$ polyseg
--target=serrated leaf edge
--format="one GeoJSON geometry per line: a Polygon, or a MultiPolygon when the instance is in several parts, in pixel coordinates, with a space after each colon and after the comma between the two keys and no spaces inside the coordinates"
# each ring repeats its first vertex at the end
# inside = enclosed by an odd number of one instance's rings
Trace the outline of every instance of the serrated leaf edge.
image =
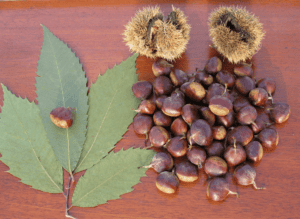
{"type": "MultiPolygon", "coordinates": [[[[110,103],[108,108],[107,109],[104,117],[99,128],[92,144],[90,147],[90,148],[84,157],[81,161],[76,167],[73,172],[76,172],[76,169],[81,166],[81,165],[86,158],[87,157],[94,146],[95,143],[101,130],[103,124],[106,118],[112,103],[113,103],[114,100],[116,95],[119,90],[120,89],[116,89],[116,90],[112,99],[110,103]]],[[[127,59],[123,61],[119,64],[120,65],[124,62],[128,60],[129,58],[133,58],[134,55],[136,55],[138,56],[138,54],[133,54],[132,56],[127,59]]],[[[136,59],[137,57],[135,57],[135,64],[133,68],[136,70],[136,59]]],[[[115,67],[118,66],[115,64],[113,68],[109,69],[109,68],[105,71],[111,70],[115,67]]],[[[100,76],[100,73],[97,80],[99,80],[100,76]]],[[[123,75],[124,78],[124,71],[122,71],[123,75]]],[[[113,149],[115,146],[114,144],[113,149]]]]}
{"type": "MultiPolygon", "coordinates": [[[[26,130],[23,129],[25,134],[26,134],[27,137],[27,141],[30,143],[32,151],[33,151],[35,157],[40,165],[42,169],[45,173],[46,175],[50,180],[58,189],[59,190],[64,194],[64,193],[61,189],[54,181],[42,164],[39,159],[32,145],[32,143],[28,135],[27,134],[26,130]]],[[[13,93],[6,88],[6,86],[1,83],[2,89],[4,89],[4,88],[9,92],[14,95],[13,93]]],[[[31,102],[26,98],[16,97],[18,98],[22,98],[20,99],[26,100],[31,104],[35,104],[31,102]]],[[[22,123],[22,122],[19,121],[22,128],[24,127],[22,123]]],[[[13,100],[9,99],[10,103],[13,102],[11,101],[13,100]]],[[[5,97],[7,97],[10,98],[9,95],[5,97]]],[[[13,104],[12,107],[14,108],[13,104]]],[[[17,116],[17,113],[16,114],[17,116]]]]}

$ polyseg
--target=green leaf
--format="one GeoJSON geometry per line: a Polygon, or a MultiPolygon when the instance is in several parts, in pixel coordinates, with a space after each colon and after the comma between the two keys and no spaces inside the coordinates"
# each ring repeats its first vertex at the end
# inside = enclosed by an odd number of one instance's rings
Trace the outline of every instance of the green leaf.
{"type": "Polygon", "coordinates": [[[48,141],[45,130],[43,126],[42,119],[39,114],[39,109],[37,105],[19,97],[17,97],[8,91],[6,87],[2,85],[4,93],[4,98],[0,123],[0,137],[1,141],[0,146],[0,150],[2,154],[1,161],[7,165],[10,169],[8,172],[17,177],[20,178],[22,183],[29,185],[36,189],[46,192],[55,193],[63,193],[63,174],[62,167],[58,161],[57,161],[51,146],[48,141]]]}
{"type": "Polygon", "coordinates": [[[38,63],[36,83],[37,92],[40,111],[48,138],[58,160],[66,170],[70,173],[73,171],[77,164],[85,140],[87,121],[88,102],[87,93],[88,89],[86,85],[87,81],[86,77],[78,58],[75,55],[65,44],[56,37],[43,25],[44,33],[44,39],[39,62],[38,63]],[[57,107],[69,107],[76,108],[75,118],[73,120],[73,125],[67,129],[60,128],[54,125],[50,119],[50,111],[57,107]]]}
{"type": "Polygon", "coordinates": [[[115,199],[119,199],[121,195],[133,191],[133,186],[140,182],[140,177],[145,176],[146,168],[138,168],[149,164],[154,156],[155,152],[151,150],[141,149],[133,149],[131,148],[126,151],[122,150],[116,153],[112,152],[93,167],[88,169],[84,175],[80,178],[73,194],[72,203],[73,206],[88,207],[93,207],[105,203],[109,200],[115,199]]]}
{"type": "Polygon", "coordinates": [[[96,83],[91,85],[91,88],[89,94],[89,108],[88,117],[89,115],[87,136],[78,165],[74,172],[78,172],[90,168],[101,160],[114,146],[122,137],[122,135],[126,132],[128,127],[132,122],[136,112],[132,110],[138,107],[140,101],[132,94],[132,85],[137,82],[138,76],[136,73],[135,62],[138,54],[134,54],[125,61],[120,64],[115,66],[111,69],[107,70],[103,76],[99,76],[96,83]]]}

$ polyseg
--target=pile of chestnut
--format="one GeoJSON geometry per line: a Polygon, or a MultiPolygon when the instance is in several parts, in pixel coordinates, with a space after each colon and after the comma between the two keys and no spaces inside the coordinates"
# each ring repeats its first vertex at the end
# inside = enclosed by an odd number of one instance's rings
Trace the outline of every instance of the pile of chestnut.
{"type": "Polygon", "coordinates": [[[233,171],[233,179],[235,183],[245,186],[251,185],[256,189],[263,189],[256,186],[255,180],[256,174],[255,167],[261,161],[264,151],[273,151],[277,146],[280,137],[272,124],[285,122],[290,116],[290,106],[285,103],[274,103],[272,98],[276,85],[274,80],[270,78],[261,79],[257,81],[254,77],[253,70],[249,64],[236,65],[232,73],[222,69],[222,61],[217,57],[212,57],[207,62],[204,69],[188,74],[178,69],[173,69],[172,65],[161,58],[153,63],[152,69],[156,79],[151,83],[147,81],[139,81],[132,86],[133,95],[142,100],[137,110],[138,114],[134,118],[133,123],[134,131],[138,134],[146,135],[146,141],[149,147],[153,147],[158,150],[151,163],[147,168],[153,168],[158,174],[156,182],[156,187],[163,192],[171,194],[176,192],[179,186],[179,181],[192,182],[198,180],[200,168],[204,171],[210,179],[207,186],[207,195],[209,199],[216,201],[222,201],[230,194],[238,194],[229,190],[229,184],[224,176],[229,170],[233,171]]]}

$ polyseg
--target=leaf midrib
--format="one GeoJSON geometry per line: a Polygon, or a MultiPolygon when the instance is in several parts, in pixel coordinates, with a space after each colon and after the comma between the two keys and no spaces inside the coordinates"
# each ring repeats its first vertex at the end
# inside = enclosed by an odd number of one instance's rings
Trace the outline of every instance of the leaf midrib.
{"type": "MultiPolygon", "coordinates": [[[[61,75],[60,71],[58,67],[57,58],[55,54],[53,46],[49,36],[47,32],[45,33],[47,37],[50,44],[51,49],[53,54],[56,65],[58,77],[59,77],[60,85],[62,93],[63,106],[65,107],[64,91],[63,88],[62,84],[61,75]]],[[[70,156],[70,146],[69,131],[67,127],[66,132],[67,145],[68,155],[68,166],[69,170],[68,172],[72,175],[71,165],[70,156]]]]}

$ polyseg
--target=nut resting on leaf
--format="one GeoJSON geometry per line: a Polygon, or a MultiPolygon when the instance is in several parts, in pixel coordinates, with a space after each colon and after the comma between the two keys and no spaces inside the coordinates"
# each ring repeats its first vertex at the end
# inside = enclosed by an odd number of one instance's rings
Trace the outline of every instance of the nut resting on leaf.
{"type": "Polygon", "coordinates": [[[69,107],[68,108],[64,107],[58,107],[54,109],[50,112],[50,118],[53,123],[57,126],[61,128],[68,128],[72,126],[73,120],[73,109],[69,107]]]}
{"type": "Polygon", "coordinates": [[[137,12],[134,18],[125,26],[124,37],[126,44],[130,49],[133,52],[139,53],[140,55],[144,55],[150,58],[154,58],[159,57],[167,60],[172,61],[180,57],[182,53],[184,53],[187,44],[189,40],[190,27],[187,23],[187,19],[183,12],[179,8],[172,7],[172,12],[167,17],[164,22],[163,14],[159,7],[148,7],[137,12]]]}
{"type": "Polygon", "coordinates": [[[228,59],[229,62],[234,63],[244,62],[249,59],[259,50],[261,45],[261,41],[265,34],[262,27],[262,23],[259,22],[259,19],[245,9],[237,7],[232,6],[230,7],[221,7],[211,13],[209,19],[209,32],[211,39],[213,43],[213,47],[221,54],[228,59]]]}

